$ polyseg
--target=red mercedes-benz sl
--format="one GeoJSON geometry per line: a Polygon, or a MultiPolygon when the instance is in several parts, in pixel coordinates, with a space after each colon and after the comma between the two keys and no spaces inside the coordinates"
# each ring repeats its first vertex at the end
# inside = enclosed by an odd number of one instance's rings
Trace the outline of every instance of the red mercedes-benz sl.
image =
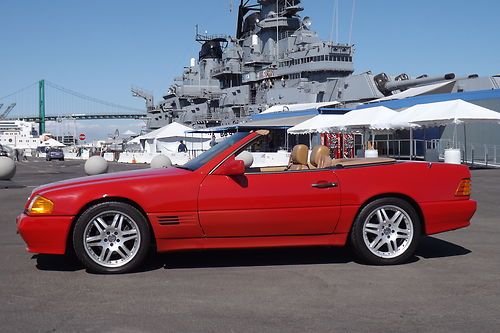
{"type": "Polygon", "coordinates": [[[150,248],[158,252],[195,249],[312,246],[343,246],[350,243],[361,261],[372,264],[397,264],[405,262],[413,255],[420,237],[468,226],[476,208],[476,202],[470,199],[471,176],[467,166],[424,162],[402,162],[389,159],[330,159],[328,147],[316,146],[310,155],[306,146],[298,145],[293,148],[289,164],[278,167],[252,168],[252,155],[247,151],[256,147],[267,131],[236,133],[182,166],[115,173],[81,178],[45,185],[34,190],[17,220],[17,227],[30,252],[50,254],[65,254],[72,250],[89,270],[104,273],[118,273],[129,272],[141,264],[150,248]]]}

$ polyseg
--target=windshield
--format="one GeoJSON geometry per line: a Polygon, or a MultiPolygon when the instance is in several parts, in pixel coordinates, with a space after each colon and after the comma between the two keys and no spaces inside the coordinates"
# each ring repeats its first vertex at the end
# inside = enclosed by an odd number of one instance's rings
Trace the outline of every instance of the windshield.
{"type": "Polygon", "coordinates": [[[186,163],[180,168],[187,169],[192,171],[201,167],[220,153],[230,147],[243,138],[248,135],[248,132],[237,132],[228,138],[212,147],[212,148],[186,163]]]}

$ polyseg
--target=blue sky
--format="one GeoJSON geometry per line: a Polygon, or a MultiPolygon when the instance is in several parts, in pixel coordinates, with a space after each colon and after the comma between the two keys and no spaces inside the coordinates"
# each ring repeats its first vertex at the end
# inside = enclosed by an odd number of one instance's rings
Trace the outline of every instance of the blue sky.
{"type": "MultiPolygon", "coordinates": [[[[40,0],[36,1],[0,0],[0,96],[6,95],[43,78],[90,96],[133,107],[143,108],[143,101],[130,96],[130,86],[135,85],[153,91],[157,100],[192,57],[197,57],[199,46],[193,39],[197,23],[204,32],[234,34],[238,1],[234,0],[233,13],[229,12],[230,0],[137,1],[119,0],[40,0]]],[[[383,71],[392,74],[406,73],[413,75],[455,72],[458,76],[473,73],[488,75],[500,73],[500,25],[498,21],[500,1],[421,0],[417,1],[385,0],[357,0],[351,39],[356,46],[355,66],[356,72],[371,70],[375,73],[383,71]]],[[[313,22],[312,29],[318,32],[323,39],[329,39],[332,24],[333,0],[302,0],[305,9],[300,16],[310,16],[313,22]]],[[[352,0],[340,0],[339,42],[348,42],[352,0]]],[[[138,129],[142,123],[104,122],[102,126],[108,127],[111,134],[113,127],[138,129]]],[[[96,134],[99,128],[95,123],[81,123],[82,128],[93,125],[96,134]]]]}

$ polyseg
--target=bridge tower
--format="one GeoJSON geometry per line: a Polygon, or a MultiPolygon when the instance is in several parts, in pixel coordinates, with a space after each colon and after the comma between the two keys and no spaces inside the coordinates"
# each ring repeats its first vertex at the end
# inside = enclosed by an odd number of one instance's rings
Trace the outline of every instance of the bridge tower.
{"type": "Polygon", "coordinates": [[[39,117],[40,121],[39,126],[39,135],[42,135],[45,131],[45,82],[43,79],[39,81],[39,117]]]}

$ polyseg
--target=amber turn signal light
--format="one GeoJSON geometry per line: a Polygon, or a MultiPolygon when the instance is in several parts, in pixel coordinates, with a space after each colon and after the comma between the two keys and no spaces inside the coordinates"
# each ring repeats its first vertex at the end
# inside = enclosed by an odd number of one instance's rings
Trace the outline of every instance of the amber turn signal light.
{"type": "Polygon", "coordinates": [[[54,205],[52,201],[42,196],[36,196],[32,201],[29,206],[28,209],[28,213],[33,214],[48,214],[52,213],[54,205]]]}
{"type": "Polygon", "coordinates": [[[470,196],[471,194],[471,180],[469,179],[462,179],[458,186],[458,187],[455,193],[455,196],[470,196]]]}

